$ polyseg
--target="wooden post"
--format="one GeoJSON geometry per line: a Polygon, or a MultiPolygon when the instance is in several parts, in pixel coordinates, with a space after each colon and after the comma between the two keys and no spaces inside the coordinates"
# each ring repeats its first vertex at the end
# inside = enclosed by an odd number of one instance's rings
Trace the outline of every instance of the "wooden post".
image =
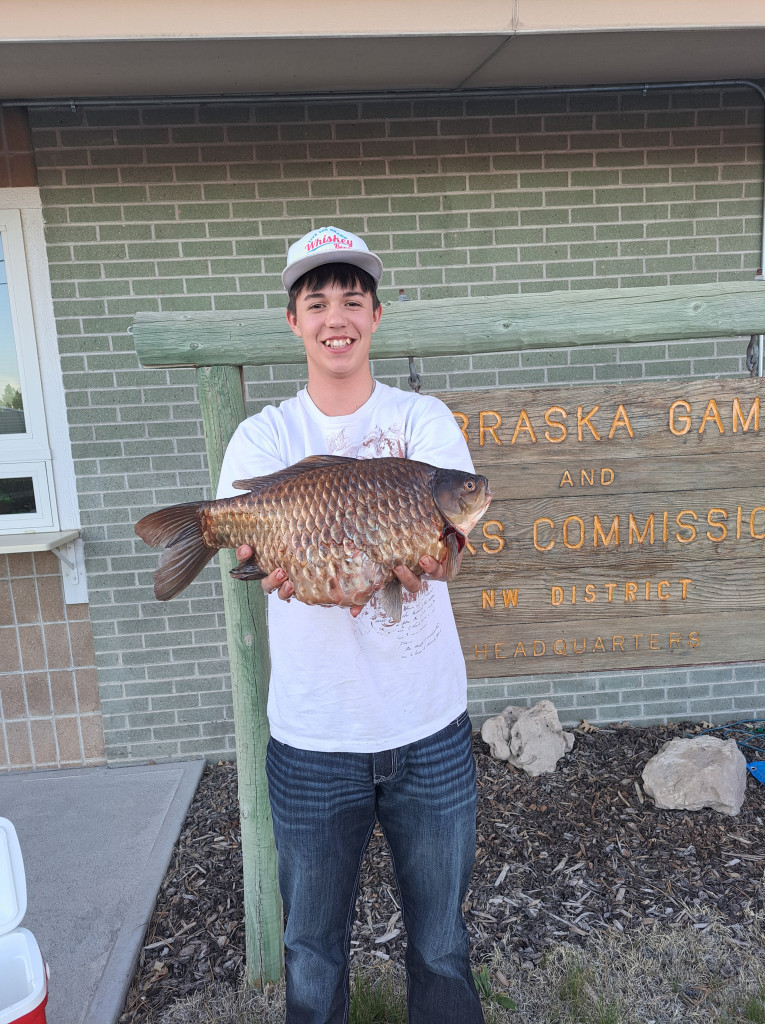
{"type": "MultiPolygon", "coordinates": [[[[244,585],[228,576],[236,560],[235,551],[226,549],[219,553],[227,632],[235,729],[243,862],[247,982],[253,987],[279,979],[283,973],[282,908],[277,881],[276,856],[265,772],[265,754],[269,736],[266,707],[270,668],[264,595],[259,584],[244,585]]],[[[227,443],[245,414],[241,367],[214,366],[197,369],[198,388],[213,495],[216,488],[227,443]]]]}

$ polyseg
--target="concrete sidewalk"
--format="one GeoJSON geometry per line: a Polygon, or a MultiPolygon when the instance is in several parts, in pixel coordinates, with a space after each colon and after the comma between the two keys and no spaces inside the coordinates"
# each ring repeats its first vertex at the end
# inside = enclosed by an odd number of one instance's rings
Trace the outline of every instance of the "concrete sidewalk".
{"type": "Polygon", "coordinates": [[[22,925],[32,931],[51,970],[47,1018],[50,1024],[111,1024],[118,1019],[159,887],[204,766],[204,760],[117,768],[101,767],[0,775],[0,815],[10,819],[16,828],[25,864],[28,907],[22,925]]]}

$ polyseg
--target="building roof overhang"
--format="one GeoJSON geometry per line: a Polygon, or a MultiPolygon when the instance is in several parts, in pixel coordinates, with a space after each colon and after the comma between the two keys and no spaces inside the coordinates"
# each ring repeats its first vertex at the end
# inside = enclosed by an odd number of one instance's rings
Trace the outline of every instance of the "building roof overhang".
{"type": "Polygon", "coordinates": [[[765,69],[765,13],[760,0],[746,0],[726,8],[704,0],[643,0],[637,13],[604,0],[583,0],[579,6],[562,0],[492,0],[474,6],[451,0],[423,0],[415,5],[403,1],[329,0],[319,4],[307,0],[248,2],[244,0],[167,0],[162,4],[141,0],[72,0],[64,6],[57,0],[4,0],[3,37],[0,41],[0,101],[158,96],[173,97],[445,91],[645,82],[761,78],[765,69]]]}

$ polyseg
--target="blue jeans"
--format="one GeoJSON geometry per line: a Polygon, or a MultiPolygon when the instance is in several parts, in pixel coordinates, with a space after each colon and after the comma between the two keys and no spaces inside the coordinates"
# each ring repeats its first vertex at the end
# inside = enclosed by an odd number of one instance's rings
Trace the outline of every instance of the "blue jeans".
{"type": "Polygon", "coordinates": [[[432,736],[397,749],[371,754],[313,752],[297,749],[270,739],[266,764],[278,860],[279,882],[286,913],[285,943],[287,979],[287,1024],[346,1024],[349,1000],[349,942],[362,858],[377,818],[390,846],[407,936],[407,993],[410,1024],[483,1024],[483,1015],[469,965],[467,931],[460,911],[475,858],[476,784],[468,713],[432,736]]]}

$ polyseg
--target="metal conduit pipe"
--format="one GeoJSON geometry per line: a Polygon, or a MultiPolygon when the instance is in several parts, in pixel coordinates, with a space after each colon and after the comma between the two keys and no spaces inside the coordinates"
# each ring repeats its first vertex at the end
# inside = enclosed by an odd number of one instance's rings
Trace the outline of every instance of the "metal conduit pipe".
{"type": "MultiPolygon", "coordinates": [[[[465,89],[359,92],[323,92],[296,94],[220,94],[191,96],[133,97],[97,97],[63,100],[17,100],[0,102],[0,106],[34,108],[67,105],[74,111],[79,106],[122,106],[192,105],[211,103],[262,105],[275,102],[286,103],[303,103],[311,101],[414,99],[473,98],[511,98],[532,96],[592,94],[607,93],[665,91],[712,88],[724,89],[738,87],[750,88],[759,95],[765,111],[765,87],[750,79],[726,79],[720,80],[678,81],[577,86],[525,87],[517,88],[465,89]]],[[[761,242],[758,275],[762,275],[765,270],[765,153],[763,159],[763,207],[761,221],[761,242]]],[[[765,374],[765,335],[757,335],[758,351],[758,377],[765,374]]]]}

